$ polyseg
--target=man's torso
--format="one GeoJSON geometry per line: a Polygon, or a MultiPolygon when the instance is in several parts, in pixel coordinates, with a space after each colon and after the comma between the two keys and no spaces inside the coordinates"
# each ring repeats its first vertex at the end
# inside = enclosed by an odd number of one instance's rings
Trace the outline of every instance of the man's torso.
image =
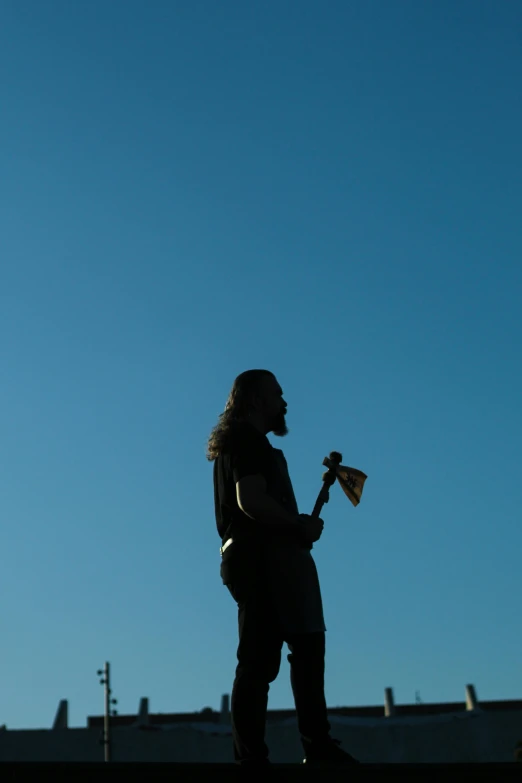
{"type": "Polygon", "coordinates": [[[276,528],[253,520],[243,513],[239,507],[236,495],[236,482],[248,474],[262,474],[266,480],[267,494],[281,505],[286,511],[297,516],[299,512],[283,451],[272,447],[267,438],[248,423],[237,429],[227,450],[216,459],[214,467],[214,487],[217,531],[225,544],[231,538],[233,542],[224,553],[221,573],[225,584],[248,565],[245,571],[251,578],[251,569],[260,571],[264,587],[270,591],[283,627],[287,633],[325,631],[320,590],[316,567],[309,549],[293,534],[281,534],[276,528]]]}

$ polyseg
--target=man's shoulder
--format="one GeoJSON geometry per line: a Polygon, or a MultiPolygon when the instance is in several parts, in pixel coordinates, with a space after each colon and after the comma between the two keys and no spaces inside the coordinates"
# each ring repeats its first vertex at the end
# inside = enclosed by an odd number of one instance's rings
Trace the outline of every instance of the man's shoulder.
{"type": "Polygon", "coordinates": [[[226,451],[230,453],[234,453],[238,451],[254,449],[255,450],[272,450],[272,447],[267,437],[248,422],[236,422],[231,429],[229,435],[227,447],[226,451]]]}

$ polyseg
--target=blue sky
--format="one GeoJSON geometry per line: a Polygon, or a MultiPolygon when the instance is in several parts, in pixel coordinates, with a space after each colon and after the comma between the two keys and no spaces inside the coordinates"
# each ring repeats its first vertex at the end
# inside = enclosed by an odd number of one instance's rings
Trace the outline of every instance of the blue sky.
{"type": "MultiPolygon", "coordinates": [[[[393,686],[397,702],[463,700],[465,683],[474,682],[480,699],[520,698],[521,414],[522,171],[521,6],[515,1],[255,0],[124,0],[4,1],[0,34],[1,105],[0,148],[1,509],[0,550],[3,672],[1,721],[13,728],[49,726],[60,698],[69,698],[72,726],[103,710],[96,669],[109,659],[120,712],[132,712],[146,695],[153,711],[186,711],[217,705],[233,681],[236,643],[235,607],[221,583],[206,440],[238,372],[257,366],[275,371],[289,402],[289,435],[283,442],[301,511],[310,512],[319,489],[323,458],[332,448],[369,475],[361,505],[354,510],[338,488],[324,512],[325,534],[315,549],[328,626],[327,695],[330,706],[383,703],[383,687],[393,686]]],[[[269,705],[292,706],[286,659],[269,705]]]]}

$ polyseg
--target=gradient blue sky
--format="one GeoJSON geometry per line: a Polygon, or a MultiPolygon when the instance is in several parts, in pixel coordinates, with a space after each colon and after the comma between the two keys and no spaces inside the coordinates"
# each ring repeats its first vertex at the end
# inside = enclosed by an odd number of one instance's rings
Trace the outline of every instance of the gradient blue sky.
{"type": "MultiPolygon", "coordinates": [[[[3,0],[0,33],[1,106],[0,141],[1,495],[2,705],[0,720],[11,728],[50,726],[59,698],[68,698],[73,726],[102,711],[103,695],[94,672],[109,659],[120,712],[135,711],[140,696],[149,696],[151,710],[166,712],[215,707],[232,685],[236,645],[235,608],[220,580],[210,467],[204,445],[238,372],[264,366],[276,372],[288,399],[290,434],[283,442],[301,509],[310,512],[320,485],[322,459],[332,448],[369,475],[362,504],[354,510],[338,488],[324,514],[326,531],[315,551],[323,587],[328,634],[327,694],[329,705],[382,704],[384,686],[394,686],[397,702],[462,700],[466,682],[475,682],[480,699],[521,698],[521,400],[522,6],[515,0],[326,0],[110,0],[3,0]]],[[[271,707],[292,706],[287,660],[271,693],[271,707]]]]}

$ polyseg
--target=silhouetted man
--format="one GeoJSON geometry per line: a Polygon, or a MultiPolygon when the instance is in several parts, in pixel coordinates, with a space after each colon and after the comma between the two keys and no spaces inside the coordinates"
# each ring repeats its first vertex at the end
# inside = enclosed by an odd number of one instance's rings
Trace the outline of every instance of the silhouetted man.
{"type": "Polygon", "coordinates": [[[278,436],[287,435],[285,416],[287,408],[281,387],[272,373],[262,370],[252,370],[241,374],[234,382],[226,407],[209,439],[207,457],[214,462],[214,488],[216,523],[222,542],[221,578],[238,605],[239,642],[236,674],[232,692],[231,711],[235,758],[238,764],[257,766],[268,764],[268,749],[264,741],[269,685],[278,676],[283,642],[287,643],[290,651],[291,681],[306,763],[332,763],[351,764],[358,763],[331,738],[324,692],[325,629],[319,580],[310,550],[322,533],[324,521],[299,513],[283,452],[272,447],[266,436],[271,432],[278,436]]]}

